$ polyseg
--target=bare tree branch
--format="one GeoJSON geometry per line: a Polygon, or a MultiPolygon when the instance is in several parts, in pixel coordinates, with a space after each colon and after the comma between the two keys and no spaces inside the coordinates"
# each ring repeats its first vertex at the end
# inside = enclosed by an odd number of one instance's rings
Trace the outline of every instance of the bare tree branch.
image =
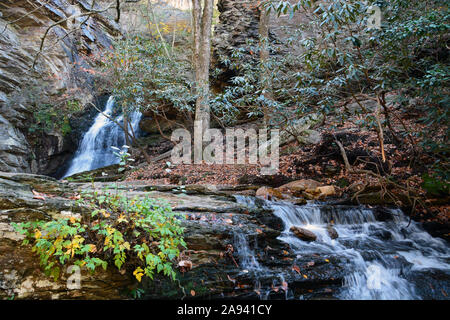
{"type": "Polygon", "coordinates": [[[12,21],[5,24],[4,28],[1,33],[2,34],[5,32],[9,25],[11,25],[18,22],[23,19],[38,11],[42,8],[47,4],[48,4],[50,0],[45,0],[47,1],[40,6],[36,8],[24,15],[15,20],[12,21]]]}
{"type": "Polygon", "coordinates": [[[113,7],[115,3],[114,1],[109,4],[106,8],[98,10],[93,9],[96,0],[93,0],[91,7],[91,9],[87,9],[88,11],[89,12],[78,14],[76,14],[60,20],[54,23],[47,28],[42,38],[41,39],[39,50],[34,59],[33,62],[31,69],[34,69],[36,65],[37,61],[37,60],[42,53],[46,38],[51,30],[55,27],[69,20],[87,16],[88,18],[93,15],[99,14],[105,12],[113,7]]]}

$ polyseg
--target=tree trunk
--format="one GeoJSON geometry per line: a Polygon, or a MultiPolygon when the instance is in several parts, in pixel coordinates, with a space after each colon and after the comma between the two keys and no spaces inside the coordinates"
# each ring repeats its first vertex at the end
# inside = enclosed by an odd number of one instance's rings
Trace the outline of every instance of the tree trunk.
{"type": "Polygon", "coordinates": [[[203,8],[202,5],[202,0],[192,0],[193,4],[193,19],[194,53],[194,62],[196,89],[197,96],[195,114],[195,121],[202,121],[202,126],[203,132],[210,127],[209,85],[209,71],[211,50],[210,46],[211,38],[211,31],[213,10],[214,0],[203,0],[203,8]]]}
{"type": "Polygon", "coordinates": [[[115,23],[119,23],[120,21],[121,13],[120,4],[120,0],[116,0],[116,13],[117,13],[115,21],[117,22],[115,23]]]}
{"type": "MultiPolygon", "coordinates": [[[[124,114],[123,118],[124,130],[125,140],[125,144],[130,147],[131,147],[130,138],[129,125],[128,118],[126,114],[124,114]]],[[[131,128],[131,125],[130,126],[131,128]]]]}
{"type": "MultiPolygon", "coordinates": [[[[266,99],[271,99],[272,97],[271,92],[270,75],[270,71],[268,70],[267,63],[269,56],[269,48],[268,43],[269,39],[269,20],[270,16],[265,9],[261,3],[260,9],[259,30],[260,52],[261,74],[261,81],[263,89],[263,94],[266,99]]],[[[268,123],[269,115],[269,111],[267,105],[263,103],[264,123],[266,126],[268,123]]]]}

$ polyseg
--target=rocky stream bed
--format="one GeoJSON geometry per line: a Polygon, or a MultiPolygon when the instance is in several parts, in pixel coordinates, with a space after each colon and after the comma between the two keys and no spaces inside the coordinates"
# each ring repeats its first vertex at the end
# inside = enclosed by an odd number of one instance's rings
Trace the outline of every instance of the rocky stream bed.
{"type": "MultiPolygon", "coordinates": [[[[155,281],[142,284],[143,299],[219,298],[294,299],[446,299],[450,287],[449,246],[444,240],[431,237],[417,223],[408,221],[399,210],[342,205],[313,201],[300,205],[285,201],[275,202],[246,196],[253,186],[153,186],[137,182],[116,182],[117,188],[129,196],[160,198],[166,200],[174,210],[184,215],[185,238],[188,248],[184,253],[192,263],[192,270],[179,274],[177,282],[156,276],[155,281]],[[291,229],[293,226],[315,235],[315,239],[299,239],[291,229]],[[374,280],[374,288],[369,287],[374,280]]],[[[21,246],[22,236],[14,231],[10,223],[34,220],[79,213],[83,210],[67,197],[77,191],[95,188],[99,190],[112,182],[80,183],[61,182],[44,176],[26,174],[0,173],[0,298],[37,299],[129,299],[131,290],[137,285],[132,278],[109,266],[106,272],[89,273],[82,270],[81,290],[68,290],[65,283],[69,274],[65,274],[56,282],[42,274],[36,257],[29,246],[21,246]],[[36,197],[36,192],[45,193],[45,198],[36,197]]]]}

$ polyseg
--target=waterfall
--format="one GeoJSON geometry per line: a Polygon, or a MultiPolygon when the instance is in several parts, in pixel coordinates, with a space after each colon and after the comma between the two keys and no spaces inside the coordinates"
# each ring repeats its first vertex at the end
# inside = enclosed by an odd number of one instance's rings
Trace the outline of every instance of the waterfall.
{"type": "MultiPolygon", "coordinates": [[[[288,244],[299,259],[312,255],[334,261],[346,271],[340,291],[334,296],[341,299],[388,300],[404,300],[429,298],[432,290],[442,297],[441,291],[448,290],[450,275],[450,248],[443,239],[434,238],[421,228],[420,224],[406,218],[400,209],[386,209],[391,218],[386,221],[377,221],[374,209],[358,206],[332,206],[324,204],[310,204],[298,206],[285,202],[264,201],[264,206],[273,210],[273,214],[283,221],[284,229],[279,239],[288,244]],[[313,232],[317,237],[317,241],[307,242],[299,239],[289,230],[293,225],[313,232]],[[327,231],[330,223],[340,236],[336,239],[332,239],[327,231]]],[[[235,196],[238,202],[247,205],[257,205],[251,197],[235,196]]]]}
{"type": "MultiPolygon", "coordinates": [[[[233,242],[236,250],[239,261],[239,266],[241,269],[241,274],[247,273],[250,278],[253,279],[253,286],[260,300],[267,300],[270,293],[270,288],[279,287],[285,280],[282,274],[275,274],[269,269],[259,263],[254,250],[250,248],[249,241],[249,236],[242,233],[235,233],[233,242]]],[[[258,247],[256,237],[254,237],[255,246],[258,247]]],[[[285,298],[288,299],[288,292],[285,292],[285,298]]]]}
{"type": "MultiPolygon", "coordinates": [[[[125,135],[121,127],[100,112],[96,117],[93,124],[84,135],[80,145],[72,160],[69,168],[62,178],[64,178],[81,172],[88,171],[120,162],[111,146],[122,148],[125,144],[125,135]]],[[[136,136],[139,136],[139,123],[142,117],[141,112],[131,112],[129,122],[136,136]]],[[[115,99],[111,96],[108,100],[104,109],[103,113],[113,118],[113,113],[115,105],[115,99]]],[[[114,118],[116,122],[123,124],[123,114],[114,118]]]]}

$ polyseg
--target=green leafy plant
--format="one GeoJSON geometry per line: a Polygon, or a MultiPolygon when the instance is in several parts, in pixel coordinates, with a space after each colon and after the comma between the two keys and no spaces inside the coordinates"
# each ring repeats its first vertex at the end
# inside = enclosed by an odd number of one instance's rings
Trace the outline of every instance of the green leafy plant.
{"type": "MultiPolygon", "coordinates": [[[[301,62],[298,56],[283,52],[279,44],[268,41],[256,41],[249,38],[245,44],[238,48],[232,48],[228,56],[219,56],[218,66],[214,71],[213,75],[217,83],[227,82],[222,92],[216,94],[211,101],[212,110],[215,114],[215,118],[219,118],[222,123],[226,125],[234,124],[244,116],[248,118],[258,118],[267,113],[267,125],[278,126],[285,124],[313,111],[313,107],[301,109],[297,106],[305,100],[301,93],[294,87],[297,80],[297,75],[301,62]],[[260,55],[263,49],[271,53],[268,58],[262,61],[260,55]]],[[[287,41],[294,41],[294,34],[287,41]]]]}
{"type": "Polygon", "coordinates": [[[173,279],[177,277],[172,265],[186,245],[182,237],[183,229],[180,225],[181,217],[172,212],[170,206],[162,201],[148,198],[143,199],[135,198],[131,200],[117,192],[113,193],[106,189],[102,192],[85,192],[78,202],[85,207],[89,208],[90,214],[84,214],[78,217],[63,217],[48,221],[38,221],[14,224],[15,230],[27,236],[22,244],[32,244],[34,252],[38,254],[45,273],[57,280],[64,265],[77,265],[93,272],[100,267],[105,270],[110,265],[114,265],[117,269],[129,271],[140,282],[143,276],[152,279],[156,273],[161,273],[173,279]]]}
{"type": "Polygon", "coordinates": [[[121,147],[123,148],[121,149],[120,149],[114,146],[110,147],[114,150],[113,154],[119,159],[119,163],[120,169],[119,167],[118,172],[122,172],[126,170],[127,169],[134,168],[128,162],[132,161],[136,161],[135,160],[131,158],[131,154],[127,152],[127,151],[129,147],[125,145],[121,147]]]}
{"type": "Polygon", "coordinates": [[[28,129],[29,132],[33,134],[40,133],[45,133],[47,134],[55,131],[59,131],[64,135],[70,134],[72,130],[69,120],[71,115],[82,110],[82,105],[78,100],[72,99],[62,98],[58,101],[46,102],[46,98],[35,93],[36,88],[30,88],[28,94],[30,100],[34,102],[31,109],[33,116],[33,120],[28,129]]]}

